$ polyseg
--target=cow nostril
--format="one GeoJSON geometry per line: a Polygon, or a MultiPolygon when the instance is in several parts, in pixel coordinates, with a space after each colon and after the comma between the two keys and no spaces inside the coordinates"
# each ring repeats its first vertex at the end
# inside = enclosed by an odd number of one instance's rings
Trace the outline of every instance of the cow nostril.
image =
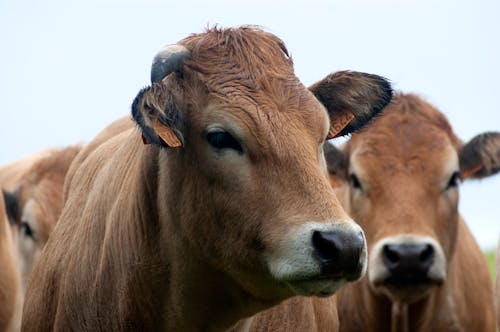
{"type": "Polygon", "coordinates": [[[312,235],[312,243],[315,257],[320,265],[322,275],[328,277],[343,278],[350,281],[359,279],[363,270],[364,263],[361,259],[365,246],[364,236],[362,232],[357,233],[350,231],[338,230],[340,231],[314,231],[312,235]]]}
{"type": "Polygon", "coordinates": [[[335,240],[329,233],[325,233],[318,231],[313,232],[312,240],[313,246],[317,253],[320,259],[325,260],[335,260],[338,256],[338,247],[335,240]]]}
{"type": "Polygon", "coordinates": [[[390,245],[385,245],[383,248],[383,254],[389,263],[393,264],[397,264],[400,262],[400,258],[401,258],[397,250],[392,249],[390,245]]]}
{"type": "Polygon", "coordinates": [[[382,249],[382,255],[383,263],[390,275],[388,282],[405,283],[407,284],[425,282],[428,280],[428,272],[434,261],[436,248],[430,243],[421,243],[409,241],[400,243],[385,244],[382,249]]]}
{"type": "Polygon", "coordinates": [[[421,253],[419,257],[420,262],[424,263],[427,262],[431,261],[434,257],[434,253],[435,254],[433,246],[429,244],[427,244],[425,248],[421,253]]]}

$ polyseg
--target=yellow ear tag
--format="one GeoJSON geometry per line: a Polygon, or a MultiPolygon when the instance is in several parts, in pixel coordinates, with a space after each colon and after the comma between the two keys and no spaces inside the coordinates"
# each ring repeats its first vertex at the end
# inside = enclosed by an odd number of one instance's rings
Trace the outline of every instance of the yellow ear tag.
{"type": "Polygon", "coordinates": [[[330,129],[326,139],[331,139],[337,137],[337,136],[354,118],[355,117],[353,113],[348,111],[349,112],[343,112],[340,116],[336,118],[331,120],[330,129]]]}
{"type": "Polygon", "coordinates": [[[157,120],[155,120],[153,126],[156,133],[163,142],[168,146],[174,148],[181,147],[182,143],[174,132],[171,128],[162,124],[157,120]]]}

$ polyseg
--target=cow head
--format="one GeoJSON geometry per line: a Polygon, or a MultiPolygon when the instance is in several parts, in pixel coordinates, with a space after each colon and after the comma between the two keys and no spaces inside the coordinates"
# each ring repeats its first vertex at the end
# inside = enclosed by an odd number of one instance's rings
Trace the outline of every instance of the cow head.
{"type": "Polygon", "coordinates": [[[347,211],[364,228],[369,246],[369,257],[368,277],[371,288],[377,292],[387,294],[391,299],[411,303],[426,295],[434,287],[446,281],[447,265],[453,255],[459,217],[457,209],[459,184],[463,180],[488,176],[500,171],[500,133],[481,134],[464,145],[458,140],[445,117],[431,105],[416,96],[400,94],[396,96],[386,112],[369,127],[356,134],[340,149],[330,145],[325,150],[330,176],[340,183],[336,190],[340,196],[347,211]]]}
{"type": "Polygon", "coordinates": [[[29,170],[21,179],[17,188],[11,191],[2,190],[7,213],[10,224],[14,228],[15,240],[17,246],[22,283],[22,289],[24,293],[33,266],[58,219],[62,208],[62,199],[64,178],[71,162],[79,150],[80,146],[74,146],[59,150],[55,149],[33,164],[29,170]]]}
{"type": "Polygon", "coordinates": [[[365,268],[365,240],[361,230],[341,208],[327,181],[326,168],[322,147],[326,138],[347,134],[360,127],[380,111],[390,101],[392,93],[389,83],[379,76],[350,72],[334,73],[307,90],[294,75],[292,61],[282,41],[270,34],[252,27],[238,29],[211,30],[203,34],[191,36],[174,46],[168,46],[155,57],[152,68],[152,85],[139,92],[132,106],[133,116],[140,129],[148,148],[158,149],[162,166],[169,168],[160,171],[164,196],[174,200],[162,202],[161,208],[181,221],[171,231],[188,243],[204,262],[227,274],[249,293],[262,299],[276,299],[295,294],[310,295],[330,295],[346,281],[359,279],[365,268]]]}

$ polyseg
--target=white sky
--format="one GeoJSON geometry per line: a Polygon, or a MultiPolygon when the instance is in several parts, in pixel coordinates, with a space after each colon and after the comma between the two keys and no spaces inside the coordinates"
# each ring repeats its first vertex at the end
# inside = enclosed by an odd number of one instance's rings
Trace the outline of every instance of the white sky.
{"type": "MultiPolygon", "coordinates": [[[[240,2],[235,0],[217,1],[104,0],[58,1],[0,0],[0,166],[38,150],[53,146],[63,146],[89,140],[108,123],[129,112],[131,102],[140,88],[148,85],[150,64],[153,56],[162,45],[176,42],[191,33],[202,31],[209,24],[228,26],[256,23],[282,38],[294,58],[296,73],[307,86],[333,71],[347,69],[376,73],[391,79],[396,89],[418,93],[437,106],[448,116],[457,134],[465,141],[482,132],[500,129],[500,2],[496,0],[400,0],[270,1],[256,0],[240,2]]],[[[480,181],[462,184],[460,209],[483,248],[495,247],[500,231],[500,175],[480,181]]]]}

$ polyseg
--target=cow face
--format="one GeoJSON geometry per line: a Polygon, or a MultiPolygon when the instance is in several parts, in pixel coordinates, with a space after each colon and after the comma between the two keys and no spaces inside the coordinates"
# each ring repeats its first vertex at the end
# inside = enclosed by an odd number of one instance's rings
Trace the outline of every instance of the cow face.
{"type": "Polygon", "coordinates": [[[58,217],[58,212],[61,210],[62,192],[55,194],[55,206],[48,206],[48,203],[54,199],[54,192],[43,188],[30,188],[27,190],[18,190],[14,192],[4,192],[4,200],[10,201],[8,212],[10,220],[14,222],[14,226],[16,230],[16,245],[18,249],[19,265],[22,280],[23,292],[25,288],[34,263],[40,254],[58,217]],[[38,189],[33,191],[30,189],[38,189]]]}
{"type": "Polygon", "coordinates": [[[347,133],[361,126],[388,103],[392,95],[389,83],[380,77],[361,73],[345,72],[329,76],[307,90],[294,75],[292,63],[280,39],[254,28],[245,28],[237,30],[213,31],[183,40],[183,48],[168,48],[157,55],[153,68],[153,85],[140,92],[133,104],[133,115],[141,130],[146,142],[151,142],[160,148],[160,163],[166,167],[161,173],[164,196],[176,199],[163,202],[164,214],[175,215],[180,220],[171,231],[184,239],[203,261],[227,274],[249,293],[262,299],[277,299],[295,294],[308,295],[330,295],[344,282],[357,279],[363,274],[366,258],[364,237],[360,228],[348,217],[340,206],[327,181],[325,161],[322,148],[325,138],[347,133]],[[167,64],[168,70],[158,69],[157,63],[165,64],[174,52],[174,65],[167,64]]]}
{"type": "Polygon", "coordinates": [[[79,150],[79,145],[52,151],[35,162],[20,180],[17,188],[12,191],[3,191],[3,196],[9,221],[15,231],[15,241],[17,246],[22,283],[22,289],[24,293],[32,268],[58,219],[62,208],[63,185],[65,176],[71,162],[79,150]]]}
{"type": "Polygon", "coordinates": [[[500,159],[500,135],[491,133],[479,136],[463,146],[453,133],[445,117],[434,108],[416,96],[399,94],[384,114],[363,131],[354,135],[341,151],[329,145],[326,150],[330,175],[341,183],[337,191],[342,197],[344,206],[365,231],[369,245],[369,259],[368,277],[371,288],[377,292],[385,293],[392,299],[411,303],[426,295],[436,285],[440,285],[446,280],[447,264],[452,257],[457,236],[458,212],[458,186],[462,180],[473,177],[483,177],[497,172],[500,159]]]}

